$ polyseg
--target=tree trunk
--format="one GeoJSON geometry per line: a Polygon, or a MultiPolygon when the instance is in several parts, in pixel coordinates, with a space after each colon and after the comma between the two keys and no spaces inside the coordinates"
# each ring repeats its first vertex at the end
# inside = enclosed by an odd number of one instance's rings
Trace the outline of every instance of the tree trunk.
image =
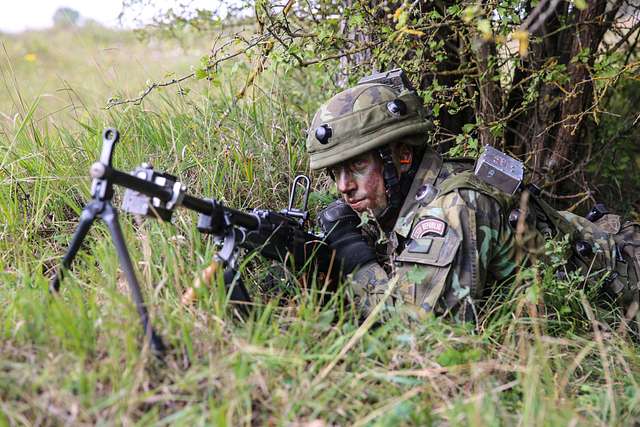
{"type": "Polygon", "coordinates": [[[479,125],[478,130],[480,143],[483,145],[487,144],[493,146],[497,145],[497,139],[491,131],[490,126],[498,122],[500,112],[502,108],[501,88],[496,78],[496,73],[495,66],[491,63],[490,59],[496,57],[496,50],[495,43],[491,41],[485,41],[480,44],[477,54],[477,64],[480,76],[479,79],[479,104],[477,108],[478,120],[479,125]]]}
{"type": "Polygon", "coordinates": [[[588,4],[587,8],[577,14],[576,21],[577,29],[573,36],[571,47],[570,60],[567,70],[570,77],[569,83],[564,87],[564,92],[569,94],[563,98],[560,108],[560,116],[562,121],[558,129],[557,136],[551,146],[551,155],[547,161],[546,168],[556,175],[563,172],[571,163],[572,159],[579,150],[579,145],[584,136],[584,127],[580,126],[585,115],[589,113],[590,107],[593,101],[593,83],[589,70],[594,64],[595,55],[589,55],[584,59],[578,59],[580,54],[587,51],[595,52],[600,44],[604,33],[601,28],[605,15],[606,1],[595,1],[588,4]]]}

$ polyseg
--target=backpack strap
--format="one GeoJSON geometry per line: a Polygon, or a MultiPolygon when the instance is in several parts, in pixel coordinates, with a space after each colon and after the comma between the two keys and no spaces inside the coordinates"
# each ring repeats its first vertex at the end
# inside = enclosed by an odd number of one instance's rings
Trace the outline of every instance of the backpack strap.
{"type": "Polygon", "coordinates": [[[478,179],[471,170],[468,170],[451,176],[444,180],[437,186],[440,191],[440,194],[443,195],[454,191],[463,189],[476,191],[490,197],[498,202],[498,203],[505,213],[514,205],[514,197],[478,179]]]}

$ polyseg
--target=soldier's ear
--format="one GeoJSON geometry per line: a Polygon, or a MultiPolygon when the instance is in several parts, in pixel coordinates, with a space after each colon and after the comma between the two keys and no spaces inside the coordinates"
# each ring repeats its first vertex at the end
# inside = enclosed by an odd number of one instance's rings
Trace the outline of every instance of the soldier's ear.
{"type": "Polygon", "coordinates": [[[398,155],[399,167],[400,173],[404,173],[410,170],[413,158],[413,150],[408,145],[404,144],[400,144],[397,151],[398,155]]]}

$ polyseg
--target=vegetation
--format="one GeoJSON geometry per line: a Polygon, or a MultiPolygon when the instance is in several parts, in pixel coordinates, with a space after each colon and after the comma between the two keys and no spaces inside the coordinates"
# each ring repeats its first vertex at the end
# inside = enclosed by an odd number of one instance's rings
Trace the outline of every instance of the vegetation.
{"type": "MultiPolygon", "coordinates": [[[[378,2],[349,1],[335,2],[282,0],[238,3],[255,16],[256,28],[237,39],[247,57],[254,58],[256,75],[276,64],[308,70],[325,66],[339,84],[354,83],[373,69],[386,70],[400,65],[408,73],[434,116],[433,142],[455,155],[476,155],[483,144],[498,146],[527,162],[531,178],[558,206],[585,213],[598,201],[617,207],[623,198],[625,214],[640,208],[638,178],[622,180],[608,168],[602,168],[602,156],[613,152],[610,161],[618,169],[640,155],[633,142],[639,138],[637,104],[640,30],[640,3],[636,0],[565,0],[468,2],[462,0],[378,2]]],[[[209,14],[185,14],[179,18],[171,11],[157,17],[158,27],[170,31],[177,25],[199,29],[221,24],[209,14]]],[[[196,77],[215,77],[218,64],[229,50],[238,50],[235,44],[229,49],[219,46],[203,63],[196,77]]],[[[140,0],[127,0],[130,8],[148,3],[140,0]]]]}
{"type": "MultiPolygon", "coordinates": [[[[221,199],[233,207],[284,207],[291,178],[308,168],[303,146],[303,128],[319,102],[335,91],[330,64],[311,64],[302,71],[280,60],[262,64],[259,56],[241,56],[218,64],[212,74],[209,59],[192,73],[204,78],[156,88],[138,105],[127,103],[103,110],[107,100],[137,99],[140,88],[190,73],[189,64],[198,64],[191,52],[208,50],[208,38],[186,34],[190,42],[159,40],[149,33],[144,45],[130,34],[89,27],[2,38],[0,117],[0,420],[0,425],[118,424],[199,425],[399,425],[631,425],[640,419],[640,360],[635,343],[618,330],[601,323],[607,311],[594,304],[594,290],[581,290],[582,278],[571,274],[560,281],[553,272],[563,263],[560,255],[550,265],[526,270],[500,287],[477,325],[453,325],[435,317],[419,323],[399,316],[382,325],[358,321],[342,290],[323,305],[317,292],[300,291],[304,282],[266,289],[269,264],[254,259],[242,271],[257,303],[250,319],[239,319],[227,305],[220,285],[202,289],[195,306],[182,305],[181,296],[214,255],[215,245],[196,232],[194,215],[179,211],[170,225],[150,221],[140,224],[123,215],[121,220],[155,325],[171,348],[165,364],[154,359],[146,348],[140,351],[140,328],[105,227],[95,228],[57,298],[46,290],[52,270],[67,245],[89,191],[88,167],[99,155],[101,130],[106,126],[117,126],[124,134],[113,163],[128,171],[144,160],[181,178],[193,193],[221,199]],[[81,50],[69,51],[72,42],[81,50]]],[[[314,202],[319,203],[331,189],[326,177],[316,176],[314,202]]],[[[549,246],[549,253],[562,254],[562,242],[549,246]]],[[[619,176],[618,170],[605,168],[601,173],[619,176]]]]}
{"type": "Polygon", "coordinates": [[[54,26],[75,26],[79,24],[80,18],[80,13],[74,9],[66,7],[60,7],[54,12],[53,18],[54,26]]]}

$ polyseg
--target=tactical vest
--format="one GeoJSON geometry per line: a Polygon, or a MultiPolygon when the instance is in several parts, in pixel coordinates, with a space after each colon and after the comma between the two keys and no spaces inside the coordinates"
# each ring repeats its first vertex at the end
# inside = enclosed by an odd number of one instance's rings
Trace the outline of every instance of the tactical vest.
{"type": "MultiPolygon", "coordinates": [[[[558,211],[535,194],[529,193],[528,213],[526,221],[527,225],[536,228],[546,239],[561,238],[568,235],[572,252],[567,262],[570,270],[579,271],[586,279],[587,286],[597,286],[622,308],[628,319],[635,317],[640,299],[640,224],[632,222],[622,224],[619,216],[609,214],[594,222],[568,212],[558,211]]],[[[407,237],[407,231],[413,220],[411,215],[416,205],[415,199],[418,192],[430,185],[434,189],[432,198],[439,197],[458,190],[473,190],[494,199],[505,213],[511,212],[519,207],[522,193],[518,192],[514,195],[510,195],[477,178],[472,171],[473,162],[458,161],[461,171],[441,179],[442,158],[436,157],[423,160],[424,167],[431,169],[418,183],[421,187],[413,184],[394,230],[402,236],[407,237]]]]}
{"type": "MultiPolygon", "coordinates": [[[[425,214],[434,201],[459,189],[469,189],[487,196],[496,201],[500,212],[505,215],[509,212],[510,197],[498,189],[478,180],[469,169],[473,168],[473,160],[444,160],[434,152],[427,152],[423,158],[391,234],[387,253],[392,257],[399,276],[398,291],[404,301],[417,305],[428,311],[433,310],[439,311],[460,305],[461,300],[451,283],[458,283],[450,269],[454,268],[459,274],[461,266],[468,280],[462,281],[469,284],[468,295],[474,300],[483,294],[485,280],[477,280],[478,264],[467,259],[462,264],[456,256],[464,245],[477,239],[475,225],[468,228],[469,235],[463,239],[459,224],[453,225],[437,219],[438,215],[425,214]],[[417,238],[415,233],[420,231],[422,226],[427,227],[441,225],[441,230],[432,230],[436,233],[427,232],[425,238],[417,238]],[[415,267],[419,268],[422,276],[419,281],[414,281],[412,271],[415,267]]],[[[455,213],[451,210],[449,221],[454,221],[463,212],[455,213]]],[[[451,207],[457,209],[462,207],[451,207]]]]}

